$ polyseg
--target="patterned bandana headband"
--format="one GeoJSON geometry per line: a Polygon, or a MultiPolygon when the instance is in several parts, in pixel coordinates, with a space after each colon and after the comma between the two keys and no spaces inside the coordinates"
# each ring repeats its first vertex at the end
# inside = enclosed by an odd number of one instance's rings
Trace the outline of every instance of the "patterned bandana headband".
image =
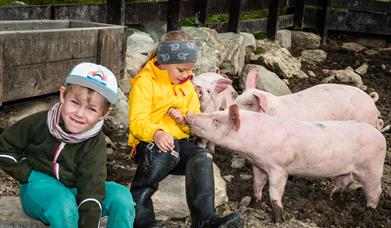
{"type": "Polygon", "coordinates": [[[160,41],[157,48],[157,62],[160,64],[169,64],[188,63],[192,63],[196,62],[197,58],[197,49],[195,41],[160,41]]]}

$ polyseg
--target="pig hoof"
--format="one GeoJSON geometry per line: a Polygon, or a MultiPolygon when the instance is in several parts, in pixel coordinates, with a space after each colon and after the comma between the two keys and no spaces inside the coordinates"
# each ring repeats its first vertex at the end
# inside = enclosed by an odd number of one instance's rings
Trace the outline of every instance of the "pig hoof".
{"type": "Polygon", "coordinates": [[[283,219],[282,216],[283,212],[282,208],[277,205],[273,204],[272,203],[273,213],[273,222],[276,223],[281,223],[283,219]]]}

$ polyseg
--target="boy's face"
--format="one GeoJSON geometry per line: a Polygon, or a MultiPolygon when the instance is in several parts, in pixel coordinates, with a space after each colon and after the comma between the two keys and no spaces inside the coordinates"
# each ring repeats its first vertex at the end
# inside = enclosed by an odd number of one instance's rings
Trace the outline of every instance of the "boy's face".
{"type": "Polygon", "coordinates": [[[167,70],[169,74],[170,79],[172,83],[177,84],[181,83],[181,82],[189,77],[192,73],[191,71],[195,64],[196,63],[184,63],[180,64],[167,64],[163,65],[163,69],[167,70]]]}
{"type": "Polygon", "coordinates": [[[75,134],[83,132],[90,129],[101,119],[108,115],[110,111],[110,107],[106,113],[104,113],[106,100],[103,96],[96,92],[90,92],[87,88],[79,86],[74,86],[65,92],[65,87],[61,85],[60,90],[60,100],[63,105],[61,113],[62,120],[64,121],[67,130],[71,133],[75,134]]]}

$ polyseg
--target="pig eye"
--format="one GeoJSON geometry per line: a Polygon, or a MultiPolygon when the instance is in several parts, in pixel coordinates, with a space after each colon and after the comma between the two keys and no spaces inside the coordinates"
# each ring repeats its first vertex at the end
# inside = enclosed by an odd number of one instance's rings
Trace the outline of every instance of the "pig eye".
{"type": "Polygon", "coordinates": [[[226,109],[224,107],[220,107],[219,110],[220,111],[224,111],[226,109]]]}

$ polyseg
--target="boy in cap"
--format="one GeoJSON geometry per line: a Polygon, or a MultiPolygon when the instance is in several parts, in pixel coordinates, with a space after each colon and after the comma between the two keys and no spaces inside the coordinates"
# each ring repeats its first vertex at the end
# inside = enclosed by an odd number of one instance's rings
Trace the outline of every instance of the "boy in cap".
{"type": "Polygon", "coordinates": [[[113,182],[106,182],[106,148],[105,137],[101,129],[105,118],[111,111],[110,105],[118,101],[116,78],[110,70],[103,66],[92,63],[80,63],[74,67],[65,80],[65,85],[60,87],[60,101],[48,110],[36,113],[19,121],[5,129],[0,136],[0,167],[20,183],[20,198],[24,211],[29,216],[53,227],[69,228],[82,227],[99,227],[101,216],[108,216],[108,227],[120,228],[125,227],[133,227],[135,212],[133,199],[126,187],[113,182]]]}

